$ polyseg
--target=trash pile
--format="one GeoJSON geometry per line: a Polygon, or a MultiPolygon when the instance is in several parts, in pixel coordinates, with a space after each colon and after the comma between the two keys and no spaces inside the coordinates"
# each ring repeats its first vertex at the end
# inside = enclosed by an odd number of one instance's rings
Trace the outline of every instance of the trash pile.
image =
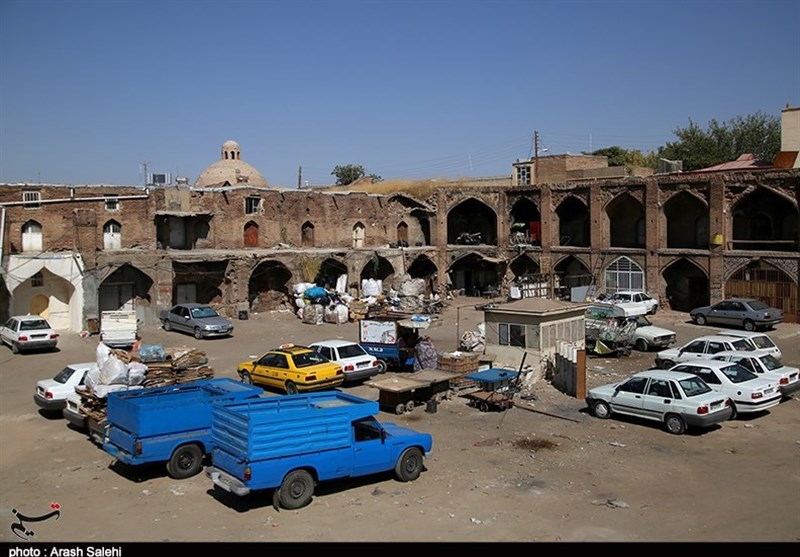
{"type": "Polygon", "coordinates": [[[87,372],[83,387],[76,387],[76,392],[81,396],[79,411],[98,424],[102,423],[106,417],[107,397],[110,392],[172,385],[213,378],[214,372],[208,365],[208,360],[204,352],[188,347],[165,348],[161,345],[142,344],[135,353],[119,349],[112,349],[100,341],[97,348],[97,366],[87,372]]]}
{"type": "Polygon", "coordinates": [[[478,329],[473,331],[466,331],[462,336],[460,340],[459,347],[460,351],[483,353],[485,346],[485,323],[478,323],[478,329]]]}
{"type": "Polygon", "coordinates": [[[296,314],[304,323],[319,325],[323,323],[341,324],[366,318],[371,314],[384,314],[392,311],[402,313],[427,313],[431,303],[441,304],[438,293],[434,293],[430,299],[425,298],[425,281],[420,278],[413,278],[406,273],[393,278],[386,292],[384,282],[379,279],[362,279],[361,284],[361,296],[357,299],[343,291],[347,275],[340,275],[335,291],[312,283],[298,283],[293,286],[293,293],[295,298],[296,314]]]}

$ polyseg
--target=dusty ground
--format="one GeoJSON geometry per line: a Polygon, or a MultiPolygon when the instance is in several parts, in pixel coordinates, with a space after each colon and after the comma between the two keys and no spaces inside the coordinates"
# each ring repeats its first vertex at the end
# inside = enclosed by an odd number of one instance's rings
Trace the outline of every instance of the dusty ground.
{"type": "MultiPolygon", "coordinates": [[[[379,418],[433,433],[434,452],[419,480],[403,484],[386,475],[320,487],[310,505],[297,511],[274,510],[269,494],[241,498],[216,492],[203,474],[179,482],[168,477],[161,466],[132,470],[114,466],[112,458],[62,419],[41,416],[32,398],[35,381],[53,376],[65,363],[93,360],[97,339],[68,334],[61,338],[59,352],[13,356],[6,347],[0,348],[0,542],[21,542],[10,527],[16,520],[12,508],[29,517],[48,513],[52,502],[60,505],[61,517],[28,525],[33,541],[532,541],[800,541],[800,401],[793,397],[762,416],[739,419],[706,432],[674,436],[653,424],[624,419],[598,420],[587,413],[583,401],[565,396],[543,381],[533,389],[535,413],[517,408],[504,412],[481,413],[458,398],[440,404],[435,414],[420,408],[401,416],[382,413],[379,418]]],[[[144,330],[144,342],[196,346],[205,350],[217,376],[235,376],[236,363],[282,342],[300,343],[334,337],[356,339],[356,325],[305,325],[290,313],[265,313],[237,323],[234,338],[204,341],[154,328],[144,330]]],[[[472,329],[483,317],[470,306],[479,300],[461,298],[449,306],[431,335],[439,351],[452,351],[457,347],[456,314],[460,315],[459,332],[472,329]],[[456,312],[455,304],[468,306],[456,312]]],[[[654,355],[635,352],[629,358],[589,358],[588,386],[611,382],[652,365],[654,355]]],[[[687,314],[661,311],[653,322],[677,330],[679,344],[715,329],[688,324],[687,314]]],[[[770,333],[784,352],[785,363],[800,364],[800,326],[783,324],[770,333]]],[[[377,401],[377,390],[360,385],[347,390],[377,401]]]]}

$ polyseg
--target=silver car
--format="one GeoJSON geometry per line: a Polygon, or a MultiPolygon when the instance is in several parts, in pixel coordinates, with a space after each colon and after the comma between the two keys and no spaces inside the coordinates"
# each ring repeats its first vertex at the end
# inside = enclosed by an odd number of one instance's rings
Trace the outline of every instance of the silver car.
{"type": "Polygon", "coordinates": [[[230,336],[233,331],[233,324],[227,319],[221,316],[210,306],[197,303],[184,303],[175,305],[171,309],[162,311],[160,317],[163,328],[167,331],[176,330],[192,334],[198,339],[213,337],[230,336]]]}
{"type": "Polygon", "coordinates": [[[714,324],[735,327],[742,327],[748,331],[755,331],[759,329],[768,329],[783,321],[783,313],[781,309],[771,307],[761,301],[754,299],[739,298],[721,301],[714,305],[695,308],[689,312],[690,318],[698,325],[714,324]]]}

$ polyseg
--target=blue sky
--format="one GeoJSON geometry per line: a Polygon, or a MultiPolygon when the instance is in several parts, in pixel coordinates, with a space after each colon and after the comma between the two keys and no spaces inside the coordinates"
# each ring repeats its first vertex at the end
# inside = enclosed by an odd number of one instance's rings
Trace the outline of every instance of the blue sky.
{"type": "Polygon", "coordinates": [[[577,153],[615,145],[646,152],[675,139],[673,131],[693,121],[705,127],[711,119],[723,121],[761,111],[779,117],[781,108],[800,105],[800,2],[792,0],[602,1],[490,0],[230,1],[148,0],[0,0],[0,183],[142,184],[142,162],[149,162],[149,171],[185,176],[193,183],[205,167],[219,159],[221,143],[231,138],[241,145],[242,159],[259,169],[272,186],[296,187],[301,165],[303,179],[313,185],[331,184],[335,165],[358,164],[386,179],[405,179],[510,175],[512,162],[532,156],[534,130],[539,132],[541,153],[577,153]]]}

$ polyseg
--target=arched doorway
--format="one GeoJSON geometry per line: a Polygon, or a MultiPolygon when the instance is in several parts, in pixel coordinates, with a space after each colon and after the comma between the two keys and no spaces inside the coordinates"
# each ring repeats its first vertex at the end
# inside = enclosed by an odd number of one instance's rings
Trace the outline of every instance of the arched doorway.
{"type": "Polygon", "coordinates": [[[626,256],[622,256],[614,260],[605,270],[605,293],[609,294],[613,294],[619,291],[627,291],[646,292],[644,270],[634,261],[626,256]]]}
{"type": "Polygon", "coordinates": [[[582,202],[574,196],[569,196],[559,204],[556,212],[559,223],[559,236],[556,244],[562,246],[590,247],[590,219],[588,207],[582,202]]]}
{"type": "Polygon", "coordinates": [[[695,264],[686,258],[680,258],[675,261],[665,268],[662,275],[666,283],[666,295],[669,306],[672,310],[688,312],[697,307],[708,305],[710,300],[709,280],[705,272],[695,264]]]}
{"type": "Polygon", "coordinates": [[[393,267],[389,261],[385,258],[376,254],[373,254],[372,258],[365,264],[361,272],[360,277],[361,281],[369,279],[380,280],[384,282],[384,284],[391,280],[395,272],[393,267]]]}
{"type": "Polygon", "coordinates": [[[463,290],[465,295],[478,297],[500,292],[500,284],[501,270],[504,271],[504,265],[500,266],[500,261],[490,259],[473,252],[461,257],[452,263],[448,271],[452,286],[456,290],[463,290]]]}
{"type": "Polygon", "coordinates": [[[520,198],[514,204],[511,210],[511,218],[510,245],[533,245],[537,246],[541,244],[541,216],[538,208],[534,202],[527,198],[520,198]]]}
{"type": "Polygon", "coordinates": [[[310,221],[306,221],[301,227],[301,247],[314,247],[315,243],[314,234],[314,225],[310,221]]]}
{"type": "Polygon", "coordinates": [[[425,295],[430,296],[433,292],[437,290],[438,285],[436,279],[438,268],[426,255],[420,255],[415,259],[408,268],[407,272],[411,278],[417,278],[425,280],[425,295]]]}
{"type": "Polygon", "coordinates": [[[104,250],[110,250],[121,249],[122,245],[121,238],[121,226],[116,220],[110,220],[103,226],[103,232],[104,250]]]}
{"type": "Polygon", "coordinates": [[[313,282],[317,285],[332,290],[338,290],[337,285],[341,281],[340,277],[347,276],[347,268],[345,264],[333,258],[326,258],[321,264],[313,282]]]}
{"type": "Polygon", "coordinates": [[[352,247],[356,249],[364,247],[365,237],[365,227],[362,222],[358,222],[353,228],[352,237],[353,242],[352,247]]]}
{"type": "Polygon", "coordinates": [[[785,322],[798,323],[798,285],[788,274],[767,262],[756,258],[748,265],[734,273],[725,284],[725,298],[738,297],[755,298],[773,307],[783,310],[785,322]]]}
{"type": "Polygon", "coordinates": [[[611,247],[641,248],[645,247],[644,222],[644,209],[641,203],[628,193],[623,193],[610,202],[606,210],[609,219],[610,243],[611,247]]]}
{"type": "Polygon", "coordinates": [[[748,250],[791,251],[798,251],[798,208],[784,198],[765,188],[760,188],[740,200],[733,209],[733,249],[748,250]]]}
{"type": "Polygon", "coordinates": [[[266,260],[258,264],[251,274],[248,285],[248,300],[251,311],[256,312],[269,311],[281,309],[293,309],[290,284],[292,277],[291,271],[280,261],[266,260]]]}
{"type": "Polygon", "coordinates": [[[664,206],[664,214],[667,220],[667,248],[676,248],[703,249],[708,248],[709,240],[709,223],[707,206],[695,196],[687,192],[681,192],[670,199],[664,206]]]}
{"type": "Polygon", "coordinates": [[[49,298],[42,294],[37,294],[32,297],[30,301],[28,313],[32,315],[37,315],[46,319],[49,317],[49,298]]]}
{"type": "MultiPolygon", "coordinates": [[[[572,290],[574,288],[582,292],[592,283],[592,276],[588,267],[580,260],[573,256],[568,256],[555,265],[554,270],[555,277],[554,288],[555,295],[558,299],[565,300],[569,300],[573,299],[572,290]]],[[[585,294],[575,295],[576,301],[584,301],[585,294]]]]}
{"type": "Polygon", "coordinates": [[[258,247],[259,243],[259,228],[258,224],[253,221],[249,221],[244,225],[243,235],[244,247],[258,247]]]}
{"type": "Polygon", "coordinates": [[[471,197],[455,206],[449,212],[447,218],[447,244],[474,244],[497,245],[497,217],[493,209],[486,204],[471,197]]]}

